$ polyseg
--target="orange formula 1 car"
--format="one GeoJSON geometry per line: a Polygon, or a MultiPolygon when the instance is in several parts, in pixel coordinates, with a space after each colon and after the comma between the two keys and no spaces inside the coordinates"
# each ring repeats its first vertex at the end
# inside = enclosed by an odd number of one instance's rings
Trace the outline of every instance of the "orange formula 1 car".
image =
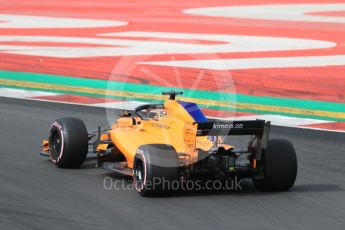
{"type": "Polygon", "coordinates": [[[263,120],[245,121],[226,121],[208,120],[195,103],[175,100],[176,95],[183,93],[173,91],[162,93],[170,97],[162,104],[149,104],[138,106],[132,114],[124,112],[111,127],[103,130],[99,127],[95,132],[88,132],[83,122],[76,118],[64,118],[58,119],[51,125],[49,140],[43,141],[41,154],[48,156],[54,164],[61,168],[77,168],[81,166],[90,152],[97,156],[97,165],[112,171],[133,177],[135,189],[143,196],[148,196],[169,191],[169,187],[162,184],[154,184],[152,180],[169,182],[174,181],[184,181],[194,178],[203,177],[201,178],[228,179],[237,176],[243,178],[252,178],[255,186],[261,190],[286,190],[292,187],[295,181],[297,173],[297,165],[296,154],[293,146],[288,140],[274,139],[268,139],[270,128],[270,123],[263,120]],[[228,135],[246,135],[251,136],[246,149],[238,149],[225,143],[228,135]]]}

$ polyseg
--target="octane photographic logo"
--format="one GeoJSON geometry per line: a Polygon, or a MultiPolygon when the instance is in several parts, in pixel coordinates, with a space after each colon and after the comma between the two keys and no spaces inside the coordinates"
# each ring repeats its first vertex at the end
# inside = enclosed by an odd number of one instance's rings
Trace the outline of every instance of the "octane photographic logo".
{"type": "MultiPolygon", "coordinates": [[[[205,115],[215,118],[231,117],[235,115],[236,109],[236,91],[230,71],[224,65],[222,70],[214,70],[206,68],[184,68],[174,64],[180,60],[187,60],[191,62],[202,59],[211,60],[222,60],[216,53],[220,46],[219,42],[207,40],[204,38],[198,39],[190,34],[139,32],[129,33],[120,33],[107,34],[107,36],[133,36],[132,46],[126,50],[127,55],[122,56],[117,63],[110,74],[107,89],[105,93],[105,101],[107,118],[110,126],[119,118],[119,110],[131,112],[139,105],[148,104],[163,104],[168,97],[162,95],[162,91],[182,91],[184,95],[176,95],[176,100],[178,100],[196,103],[205,115]],[[162,66],[154,63],[156,61],[166,61],[171,63],[171,66],[162,66]]],[[[157,109],[148,115],[154,121],[149,127],[156,132],[159,137],[156,143],[168,144],[173,143],[174,139],[179,138],[183,138],[183,133],[172,135],[173,130],[170,124],[160,123],[160,119],[168,114],[157,109]]],[[[141,136],[137,136],[133,142],[145,144],[145,140],[140,140],[141,136]]],[[[163,163],[166,161],[160,161],[163,167],[171,163],[163,163]]],[[[193,112],[194,108],[190,108],[189,112],[193,112]]],[[[217,65],[221,67],[221,61],[217,65]]],[[[184,125],[182,124],[171,124],[174,125],[184,125]]]]}
{"type": "MultiPolygon", "coordinates": [[[[242,179],[236,177],[226,180],[190,180],[184,181],[174,180],[172,181],[163,179],[155,176],[152,180],[147,181],[147,190],[158,188],[165,190],[174,191],[242,191],[243,189],[242,183],[242,179]]],[[[125,190],[123,191],[136,190],[135,185],[132,180],[124,179],[125,178],[119,179],[108,176],[103,179],[103,188],[108,191],[116,191],[125,190]]]]}

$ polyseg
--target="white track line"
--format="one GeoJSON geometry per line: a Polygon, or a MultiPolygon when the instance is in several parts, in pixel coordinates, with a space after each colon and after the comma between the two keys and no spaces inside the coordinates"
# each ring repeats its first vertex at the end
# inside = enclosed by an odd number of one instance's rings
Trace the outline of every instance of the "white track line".
{"type": "Polygon", "coordinates": [[[102,103],[90,104],[90,106],[99,107],[114,109],[129,110],[133,110],[138,106],[147,103],[136,101],[122,101],[118,102],[112,102],[102,103]]]}
{"type": "Polygon", "coordinates": [[[183,13],[188,14],[208,16],[223,17],[238,18],[260,20],[272,20],[276,21],[279,20],[291,22],[291,21],[306,22],[333,23],[345,23],[345,18],[340,16],[335,16],[313,15],[307,13],[322,12],[345,11],[345,3],[335,3],[327,4],[323,3],[319,4],[283,4],[261,5],[230,6],[209,7],[188,9],[184,10],[183,9],[183,13]]]}
{"type": "Polygon", "coordinates": [[[4,97],[17,98],[26,98],[42,96],[53,96],[60,95],[55,93],[50,92],[38,91],[34,91],[18,89],[6,88],[0,87],[0,96],[4,97]]]}
{"type": "Polygon", "coordinates": [[[319,120],[317,119],[301,118],[291,117],[279,115],[274,115],[267,114],[263,115],[254,115],[246,116],[232,117],[218,118],[216,119],[227,120],[253,120],[260,119],[270,121],[273,125],[290,127],[294,127],[304,125],[308,125],[324,123],[332,123],[332,121],[319,120]]]}
{"type": "Polygon", "coordinates": [[[164,61],[142,62],[138,62],[141,64],[163,66],[201,69],[222,70],[233,70],[250,69],[273,68],[286,68],[309,67],[318,67],[337,66],[341,66],[345,65],[345,55],[331,55],[327,56],[307,56],[285,57],[275,57],[253,58],[244,58],[222,59],[200,60],[186,60],[164,61]]]}

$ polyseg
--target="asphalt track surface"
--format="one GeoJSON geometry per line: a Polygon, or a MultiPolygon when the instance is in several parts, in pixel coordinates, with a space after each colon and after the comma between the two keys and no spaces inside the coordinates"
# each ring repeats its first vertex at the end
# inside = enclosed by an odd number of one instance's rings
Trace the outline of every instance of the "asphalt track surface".
{"type": "Polygon", "coordinates": [[[315,229],[344,229],[345,223],[345,134],[277,127],[272,127],[271,137],[286,138],[293,142],[298,154],[299,170],[296,184],[290,192],[264,193],[255,190],[250,182],[243,183],[244,191],[180,192],[171,197],[157,198],[143,198],[133,191],[106,191],[103,186],[103,179],[107,176],[112,176],[113,180],[120,180],[120,177],[88,164],[77,170],[63,170],[54,166],[45,158],[39,156],[41,139],[47,136],[50,124],[56,118],[64,116],[73,116],[82,118],[90,129],[107,124],[104,109],[42,102],[37,102],[0,98],[0,140],[1,146],[0,163],[0,229],[166,229],[315,229]]]}

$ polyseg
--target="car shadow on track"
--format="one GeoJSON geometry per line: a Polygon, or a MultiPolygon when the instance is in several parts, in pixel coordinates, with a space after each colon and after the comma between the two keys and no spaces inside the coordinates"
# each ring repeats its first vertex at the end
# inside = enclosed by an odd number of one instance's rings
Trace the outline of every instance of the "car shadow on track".
{"type": "Polygon", "coordinates": [[[292,191],[297,192],[334,192],[345,191],[342,187],[342,186],[335,184],[307,184],[303,185],[299,184],[293,187],[292,191]]]}
{"type": "MultiPolygon", "coordinates": [[[[294,185],[294,187],[287,191],[275,192],[265,192],[257,190],[254,186],[250,179],[246,179],[241,182],[241,189],[236,190],[228,189],[212,189],[202,190],[204,189],[196,190],[177,190],[173,192],[168,195],[162,196],[167,198],[172,197],[190,197],[197,196],[230,195],[243,196],[252,195],[269,196],[276,195],[284,193],[300,193],[323,192],[334,192],[345,191],[340,185],[334,184],[298,184],[294,185]]],[[[127,185],[131,185],[132,181],[131,177],[125,176],[115,173],[105,173],[104,176],[112,178],[115,181],[122,181],[127,185]]],[[[130,192],[135,192],[134,190],[130,192]]]]}
{"type": "Polygon", "coordinates": [[[334,192],[345,191],[340,185],[332,184],[316,184],[300,185],[296,185],[292,188],[290,190],[273,192],[260,191],[256,189],[250,180],[246,180],[242,185],[243,189],[239,190],[210,190],[202,191],[204,190],[194,191],[178,191],[172,194],[172,197],[179,197],[202,196],[225,195],[248,196],[254,195],[265,196],[269,196],[276,195],[284,193],[284,194],[291,193],[291,194],[298,193],[303,193],[326,192],[334,192]]]}

